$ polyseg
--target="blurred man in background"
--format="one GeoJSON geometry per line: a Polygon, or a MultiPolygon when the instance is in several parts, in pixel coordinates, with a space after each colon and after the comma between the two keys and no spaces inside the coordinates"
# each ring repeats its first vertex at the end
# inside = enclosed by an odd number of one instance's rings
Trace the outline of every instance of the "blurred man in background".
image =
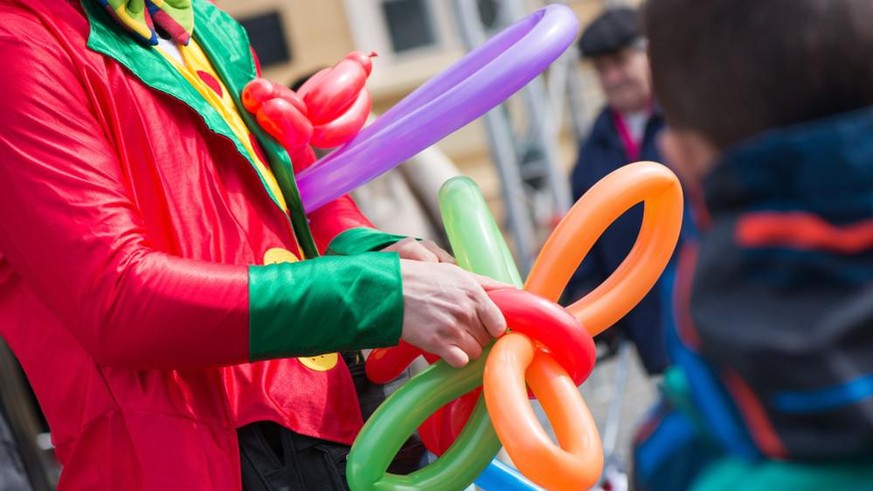
{"type": "MultiPolygon", "coordinates": [[[[572,174],[572,187],[575,200],[603,177],[622,166],[640,160],[663,161],[655,140],[665,125],[662,114],[653,100],[646,41],[640,32],[638,11],[628,7],[606,9],[587,27],[579,42],[582,57],[592,62],[607,103],[595,121],[588,137],[582,142],[578,160],[572,174]]],[[[616,221],[603,235],[583,262],[571,281],[567,291],[568,300],[576,300],[604,281],[628,254],[637,236],[642,220],[642,205],[638,205],[616,221]]],[[[618,331],[633,341],[648,373],[660,374],[667,365],[663,320],[668,302],[671,264],[664,279],[620,322],[618,331]]]]}

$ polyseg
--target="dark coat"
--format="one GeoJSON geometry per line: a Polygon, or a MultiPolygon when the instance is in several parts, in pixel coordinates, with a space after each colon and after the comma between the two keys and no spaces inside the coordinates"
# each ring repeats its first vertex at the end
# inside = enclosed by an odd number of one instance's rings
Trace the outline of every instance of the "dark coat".
{"type": "MultiPolygon", "coordinates": [[[[567,289],[566,300],[571,301],[576,300],[604,281],[629,253],[637,236],[642,220],[642,205],[637,205],[611,225],[595,245],[571,280],[567,289]]],[[[588,137],[581,146],[578,160],[572,174],[572,188],[574,199],[577,199],[598,181],[614,170],[631,162],[614,123],[611,110],[606,108],[598,116],[588,137]]],[[[616,327],[634,342],[646,369],[651,373],[660,373],[668,363],[665,344],[662,308],[669,305],[669,293],[660,281],[637,307],[627,314],[616,327]]],[[[641,149],[640,160],[663,161],[656,144],[656,137],[665,125],[662,114],[656,109],[647,123],[641,149]]]]}
{"type": "MultiPolygon", "coordinates": [[[[766,456],[797,459],[830,459],[873,454],[873,231],[873,108],[863,110],[773,131],[729,149],[706,181],[704,192],[712,223],[701,238],[691,294],[691,325],[679,326],[692,334],[684,336],[692,346],[719,377],[740,412],[758,449],[766,456]]],[[[720,424],[707,416],[712,425],[720,424]]]]}

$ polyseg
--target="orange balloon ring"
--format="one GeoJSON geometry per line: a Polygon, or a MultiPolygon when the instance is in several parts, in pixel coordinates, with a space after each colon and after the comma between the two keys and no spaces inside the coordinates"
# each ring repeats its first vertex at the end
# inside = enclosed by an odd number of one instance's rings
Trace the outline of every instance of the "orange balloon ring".
{"type": "MultiPolygon", "coordinates": [[[[614,220],[641,201],[645,204],[642,226],[634,247],[616,271],[593,291],[567,308],[592,337],[610,327],[635,306],[654,285],[671,257],[680,232],[683,208],[681,187],[675,175],[665,167],[653,162],[638,162],[618,169],[594,185],[571,209],[548,239],[535,262],[525,286],[525,290],[553,301],[557,300],[572,275],[596,241],[614,220]]],[[[487,407],[496,431],[510,456],[525,476],[550,490],[568,490],[587,489],[595,484],[602,470],[602,451],[590,411],[566,371],[548,354],[537,350],[534,341],[519,333],[510,333],[497,341],[487,361],[483,384],[487,407]],[[560,447],[554,445],[540,425],[527,401],[525,381],[541,401],[555,431],[560,447]]]]}
{"type": "Polygon", "coordinates": [[[683,199],[681,187],[675,175],[663,165],[652,162],[637,162],[620,168],[602,179],[580,198],[558,225],[544,245],[536,260],[525,285],[525,290],[556,302],[572,275],[600,236],[621,215],[638,203],[643,202],[645,207],[640,233],[630,253],[610,277],[589,294],[567,308],[593,336],[610,327],[634,307],[654,285],[669,261],[678,239],[682,221],[683,199]]]}
{"type": "Polygon", "coordinates": [[[596,425],[574,382],[562,367],[548,354],[535,348],[534,342],[522,333],[510,332],[498,340],[487,360],[484,375],[486,405],[498,436],[522,474],[547,489],[557,491],[587,489],[596,483],[602,470],[603,456],[596,425]],[[525,379],[541,403],[556,433],[560,447],[553,444],[536,418],[527,396],[525,379]]]}

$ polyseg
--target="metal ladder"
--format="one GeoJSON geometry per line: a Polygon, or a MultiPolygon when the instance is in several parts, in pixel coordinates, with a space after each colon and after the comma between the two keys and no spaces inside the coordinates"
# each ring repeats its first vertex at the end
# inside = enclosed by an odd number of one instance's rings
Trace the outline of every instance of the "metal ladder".
{"type": "MultiPolygon", "coordinates": [[[[519,268],[523,276],[527,274],[542,241],[554,225],[570,206],[571,200],[568,178],[558,156],[558,122],[562,121],[564,108],[570,106],[569,115],[578,135],[584,131],[581,81],[577,65],[578,55],[574,44],[549,70],[548,84],[543,76],[537,77],[516,96],[518,104],[504,104],[484,115],[491,154],[499,176],[506,210],[506,227],[512,240],[519,268]],[[520,111],[523,117],[512,118],[520,111]]],[[[524,0],[493,0],[490,4],[495,10],[496,15],[489,26],[484,22],[480,8],[480,0],[453,0],[453,11],[461,38],[467,50],[471,50],[483,43],[490,35],[524,16],[527,12],[524,0]]]]}
{"type": "MultiPolygon", "coordinates": [[[[38,444],[38,438],[41,430],[37,421],[37,410],[31,403],[27,383],[23,373],[14,356],[4,341],[0,338],[0,415],[4,416],[16,446],[16,450],[29,480],[29,486],[15,488],[36,491],[52,491],[56,487],[59,470],[53,460],[38,444]]],[[[0,482],[0,489],[5,489],[4,484],[12,484],[0,482]]]]}

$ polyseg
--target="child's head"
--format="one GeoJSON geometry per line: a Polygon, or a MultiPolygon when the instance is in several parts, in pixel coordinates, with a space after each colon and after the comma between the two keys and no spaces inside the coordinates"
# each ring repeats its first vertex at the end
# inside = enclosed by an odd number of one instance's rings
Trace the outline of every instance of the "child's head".
{"type": "Polygon", "coordinates": [[[873,0],[648,0],[644,13],[645,32],[648,38],[655,93],[664,110],[671,129],[664,139],[666,155],[680,167],[691,170],[698,177],[705,172],[719,153],[729,146],[767,130],[828,116],[873,104],[873,0]]]}

